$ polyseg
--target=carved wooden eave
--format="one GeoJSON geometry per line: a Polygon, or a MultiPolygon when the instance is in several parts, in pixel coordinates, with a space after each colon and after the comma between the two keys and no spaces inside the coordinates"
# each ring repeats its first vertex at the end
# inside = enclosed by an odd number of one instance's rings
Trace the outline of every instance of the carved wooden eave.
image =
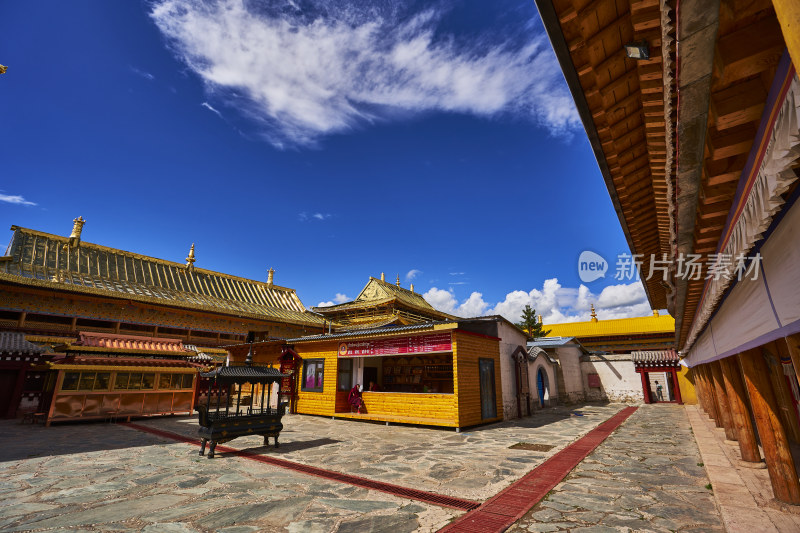
{"type": "MultiPolygon", "coordinates": [[[[671,9],[658,0],[624,1],[620,0],[536,0],[539,11],[577,107],[632,253],[641,255],[643,279],[650,270],[650,258],[671,257],[670,193],[674,184],[672,133],[672,77],[670,67],[665,77],[665,59],[670,65],[674,54],[671,36],[671,9]],[[636,41],[647,41],[651,59],[637,61],[626,57],[624,44],[636,41]]],[[[656,309],[671,308],[668,299],[670,283],[657,276],[643,282],[651,306],[656,309]]]]}

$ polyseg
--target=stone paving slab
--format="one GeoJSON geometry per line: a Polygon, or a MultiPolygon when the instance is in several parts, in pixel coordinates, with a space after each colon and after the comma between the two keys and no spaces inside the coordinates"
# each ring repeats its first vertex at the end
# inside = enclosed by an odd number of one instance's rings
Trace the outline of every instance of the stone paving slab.
{"type": "MultiPolygon", "coordinates": [[[[119,425],[98,423],[64,424],[48,428],[2,421],[0,427],[4,439],[0,461],[0,531],[126,531],[167,532],[220,531],[226,533],[244,533],[252,531],[324,532],[389,531],[393,533],[436,531],[461,513],[455,511],[286,470],[223,454],[211,460],[197,455],[197,448],[119,425]]],[[[425,490],[467,498],[486,499],[618,411],[622,405],[584,406],[580,412],[567,408],[549,409],[526,419],[487,426],[460,433],[438,429],[379,425],[296,415],[286,417],[281,449],[263,448],[259,437],[242,438],[228,444],[299,462],[425,490]],[[556,448],[546,453],[508,447],[519,442],[551,444],[556,448]]],[[[165,430],[194,435],[197,422],[184,416],[139,421],[165,430]]]]}
{"type": "Polygon", "coordinates": [[[542,532],[569,531],[574,532],[667,531],[720,532],[725,530],[712,493],[706,486],[709,482],[683,406],[659,404],[642,406],[592,453],[541,502],[510,528],[508,532],[542,532]]]}
{"type": "MultiPolygon", "coordinates": [[[[551,408],[536,412],[534,416],[475,428],[458,433],[451,429],[390,425],[306,415],[284,416],[284,428],[280,436],[280,448],[264,447],[260,436],[239,437],[225,445],[240,450],[258,451],[275,457],[339,472],[470,500],[481,501],[488,499],[560,450],[615,414],[625,406],[619,404],[551,408]],[[508,448],[520,442],[546,444],[554,447],[546,452],[508,448]]],[[[190,437],[197,438],[197,417],[170,417],[136,421],[140,424],[190,437]]],[[[225,453],[212,460],[225,460],[225,453]]]]}

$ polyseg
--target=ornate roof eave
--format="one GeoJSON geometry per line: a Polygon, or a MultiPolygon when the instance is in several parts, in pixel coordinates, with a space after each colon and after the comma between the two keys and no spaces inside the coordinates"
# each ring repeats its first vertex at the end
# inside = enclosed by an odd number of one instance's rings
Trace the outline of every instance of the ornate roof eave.
{"type": "MultiPolygon", "coordinates": [[[[31,278],[0,272],[0,281],[5,281],[19,285],[33,286],[44,289],[87,294],[97,296],[101,296],[115,299],[137,301],[160,306],[206,312],[218,315],[224,315],[239,318],[246,318],[263,321],[280,322],[306,326],[322,327],[323,322],[322,318],[308,312],[306,317],[286,317],[276,313],[271,315],[255,313],[249,311],[228,309],[207,305],[185,303],[178,301],[136,294],[128,294],[92,287],[87,287],[31,278]]],[[[274,310],[283,313],[300,313],[279,309],[274,310]]]]}
{"type": "MultiPolygon", "coordinates": [[[[572,96],[607,188],[611,200],[630,249],[633,254],[647,254],[648,241],[653,239],[640,236],[636,239],[625,214],[627,200],[620,197],[615,179],[619,182],[626,179],[618,168],[616,178],[611,169],[604,145],[609,145],[609,140],[603,141],[594,120],[595,115],[603,115],[606,109],[592,109],[589,104],[577,69],[573,59],[572,50],[582,48],[586,39],[568,43],[562,27],[562,21],[566,24],[581,15],[573,6],[563,9],[561,14],[557,12],[552,0],[535,0],[538,10],[572,96]]],[[[670,307],[668,303],[667,288],[658,281],[643,279],[642,284],[652,308],[661,309],[670,307]]],[[[630,10],[591,37],[597,37],[601,32],[614,25],[619,26],[632,24],[630,10]]],[[[662,213],[657,210],[658,216],[658,226],[665,226],[669,223],[666,211],[662,213]]],[[[659,238],[658,252],[669,250],[667,241],[661,243],[659,238]]],[[[591,15],[598,3],[589,3],[591,10],[584,8],[591,15]]],[[[629,74],[636,74],[636,70],[627,72],[617,80],[623,80],[629,74]]],[[[642,268],[646,269],[650,260],[645,256],[642,268]]],[[[655,160],[650,163],[651,169],[660,166],[655,160]]],[[[604,91],[618,81],[616,80],[599,90],[604,91]]],[[[584,64],[581,75],[591,71],[584,64]]],[[[659,25],[660,29],[664,21],[662,16],[659,25]]],[[[667,199],[657,198],[653,198],[659,202],[667,199]]],[[[563,7],[569,3],[558,3],[563,7]]],[[[648,179],[655,179],[650,174],[648,179]]],[[[629,97],[635,97],[635,92],[629,97]]],[[[614,152],[614,157],[620,154],[614,152]]],[[[659,234],[666,228],[661,228],[659,234]]],[[[614,59],[609,55],[608,60],[614,59]]],[[[618,53],[622,53],[621,46],[618,53]]]]}

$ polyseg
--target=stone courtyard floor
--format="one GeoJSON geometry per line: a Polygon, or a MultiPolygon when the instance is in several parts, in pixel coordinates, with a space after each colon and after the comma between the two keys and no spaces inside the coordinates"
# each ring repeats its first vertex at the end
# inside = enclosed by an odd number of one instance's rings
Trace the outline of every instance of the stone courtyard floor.
{"type": "MultiPolygon", "coordinates": [[[[164,532],[219,531],[230,533],[261,531],[302,532],[434,532],[465,512],[316,477],[226,453],[211,459],[197,456],[199,447],[147,433],[122,424],[83,423],[55,425],[49,428],[0,421],[0,531],[127,531],[164,532]]],[[[450,430],[377,424],[299,415],[286,415],[278,449],[263,446],[260,437],[245,437],[229,442],[225,446],[370,479],[482,503],[625,407],[613,404],[545,409],[531,417],[457,432],[450,430]]],[[[676,405],[642,406],[510,531],[555,531],[561,529],[588,531],[722,531],[721,524],[683,408],[676,405]]],[[[193,438],[197,428],[194,417],[170,417],[138,420],[136,424],[193,438]]]]}

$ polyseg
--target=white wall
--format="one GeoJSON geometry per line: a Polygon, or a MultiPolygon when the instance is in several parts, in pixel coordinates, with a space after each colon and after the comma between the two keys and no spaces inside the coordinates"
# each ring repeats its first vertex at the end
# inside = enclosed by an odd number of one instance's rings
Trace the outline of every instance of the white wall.
{"type": "Polygon", "coordinates": [[[503,419],[518,418],[518,412],[516,396],[517,392],[516,380],[512,355],[520,345],[526,350],[527,336],[511,325],[503,321],[498,321],[498,335],[500,338],[500,369],[502,389],[503,411],[503,419]]]}
{"type": "Polygon", "coordinates": [[[640,403],[644,401],[640,374],[636,373],[630,354],[614,354],[612,355],[596,355],[584,356],[581,363],[583,384],[586,394],[586,401],[604,401],[634,403],[640,403]],[[591,372],[599,375],[601,388],[589,387],[588,376],[591,372]]]}
{"type": "Polygon", "coordinates": [[[561,372],[563,378],[564,386],[563,390],[559,391],[559,398],[562,403],[576,403],[585,401],[585,390],[583,372],[581,368],[580,358],[583,352],[579,346],[575,344],[566,344],[555,349],[559,360],[561,372]]]}

